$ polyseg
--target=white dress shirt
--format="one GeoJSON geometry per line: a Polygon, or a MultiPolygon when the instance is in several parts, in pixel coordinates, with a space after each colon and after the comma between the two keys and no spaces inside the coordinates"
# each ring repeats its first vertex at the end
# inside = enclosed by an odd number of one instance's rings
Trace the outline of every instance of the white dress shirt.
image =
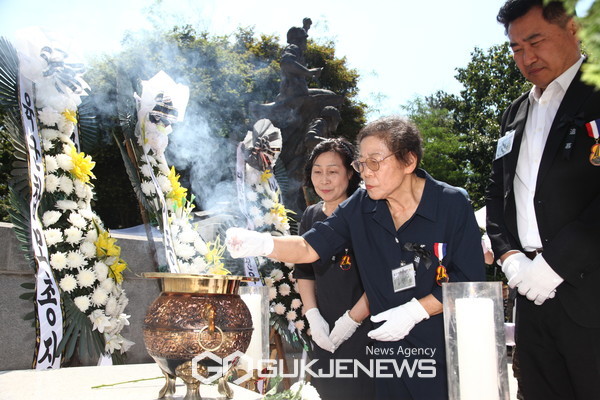
{"type": "Polygon", "coordinates": [[[513,183],[516,203],[518,233],[521,245],[525,251],[531,251],[542,248],[542,243],[538,229],[534,204],[534,198],[539,167],[541,159],[551,126],[567,89],[571,83],[584,60],[583,55],[578,61],[561,75],[549,84],[543,92],[538,87],[534,86],[529,94],[530,105],[517,163],[516,172],[513,183]]]}

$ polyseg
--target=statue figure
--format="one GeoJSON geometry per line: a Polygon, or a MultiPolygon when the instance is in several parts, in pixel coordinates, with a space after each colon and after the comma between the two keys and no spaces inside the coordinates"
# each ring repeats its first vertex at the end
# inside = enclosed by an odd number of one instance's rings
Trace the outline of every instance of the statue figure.
{"type": "Polygon", "coordinates": [[[320,141],[319,137],[327,137],[335,130],[341,119],[336,108],[343,103],[344,98],[329,90],[318,88],[308,88],[307,79],[317,79],[321,74],[323,67],[307,68],[304,56],[307,45],[308,31],[312,23],[311,18],[303,18],[303,27],[291,27],[287,33],[287,44],[280,59],[281,78],[280,91],[273,103],[262,104],[250,103],[249,109],[254,121],[265,118],[270,120],[281,132],[283,143],[282,150],[278,162],[283,163],[288,175],[288,190],[282,194],[285,206],[295,212],[299,220],[306,205],[302,189],[304,164],[310,150],[320,141]]]}

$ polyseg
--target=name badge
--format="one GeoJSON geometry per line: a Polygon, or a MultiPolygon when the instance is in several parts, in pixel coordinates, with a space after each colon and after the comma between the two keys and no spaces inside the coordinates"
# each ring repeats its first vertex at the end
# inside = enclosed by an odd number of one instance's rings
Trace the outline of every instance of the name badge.
{"type": "Polygon", "coordinates": [[[496,152],[495,156],[495,160],[500,158],[511,152],[513,144],[515,134],[515,130],[511,130],[506,133],[503,137],[498,140],[496,152]]]}
{"type": "Polygon", "coordinates": [[[398,292],[416,287],[415,269],[413,264],[412,264],[403,265],[391,271],[392,273],[392,279],[394,290],[394,292],[398,292]]]}

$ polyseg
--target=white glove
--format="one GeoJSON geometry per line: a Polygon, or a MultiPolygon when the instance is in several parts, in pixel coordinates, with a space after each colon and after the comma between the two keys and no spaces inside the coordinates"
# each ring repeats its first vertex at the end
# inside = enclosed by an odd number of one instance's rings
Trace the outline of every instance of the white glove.
{"type": "Polygon", "coordinates": [[[525,296],[537,305],[543,304],[546,300],[555,296],[555,289],[564,281],[550,266],[539,253],[530,264],[523,266],[520,270],[508,283],[511,288],[517,287],[520,294],[525,296]]]}
{"type": "Polygon", "coordinates": [[[229,228],[226,232],[226,238],[225,242],[228,250],[233,258],[240,258],[260,256],[265,256],[271,254],[274,248],[274,242],[272,236],[267,232],[262,233],[241,228],[237,228],[229,228]]]}
{"type": "Polygon", "coordinates": [[[349,311],[346,311],[335,323],[334,327],[329,336],[336,349],[342,343],[352,336],[356,330],[361,324],[353,320],[349,315],[349,311]]]}
{"type": "Polygon", "coordinates": [[[525,266],[530,265],[532,261],[522,252],[517,252],[507,257],[501,264],[503,273],[504,273],[508,281],[511,281],[514,276],[525,266]]]}
{"type": "Polygon", "coordinates": [[[372,322],[378,322],[387,321],[378,328],[369,332],[368,336],[373,339],[380,341],[396,341],[404,338],[417,323],[430,317],[429,315],[417,299],[413,298],[408,302],[404,304],[385,311],[371,317],[372,322]]]}
{"type": "Polygon", "coordinates": [[[305,314],[310,326],[311,334],[313,341],[320,347],[328,351],[333,353],[335,350],[335,346],[332,341],[329,337],[329,327],[328,323],[324,320],[317,308],[310,308],[305,314]]]}

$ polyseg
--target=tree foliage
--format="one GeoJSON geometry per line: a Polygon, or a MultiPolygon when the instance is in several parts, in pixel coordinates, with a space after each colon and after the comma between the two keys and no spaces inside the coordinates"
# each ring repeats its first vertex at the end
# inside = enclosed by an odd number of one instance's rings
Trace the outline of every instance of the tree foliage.
{"type": "Polygon", "coordinates": [[[513,60],[507,43],[493,46],[486,50],[475,48],[471,54],[471,60],[466,67],[457,69],[456,79],[464,86],[459,95],[452,95],[441,91],[421,99],[417,99],[405,108],[421,130],[425,141],[424,167],[436,178],[457,186],[464,187],[468,192],[476,208],[483,206],[486,187],[497,140],[500,134],[500,120],[503,112],[513,100],[531,87],[521,75],[513,60]]]}

